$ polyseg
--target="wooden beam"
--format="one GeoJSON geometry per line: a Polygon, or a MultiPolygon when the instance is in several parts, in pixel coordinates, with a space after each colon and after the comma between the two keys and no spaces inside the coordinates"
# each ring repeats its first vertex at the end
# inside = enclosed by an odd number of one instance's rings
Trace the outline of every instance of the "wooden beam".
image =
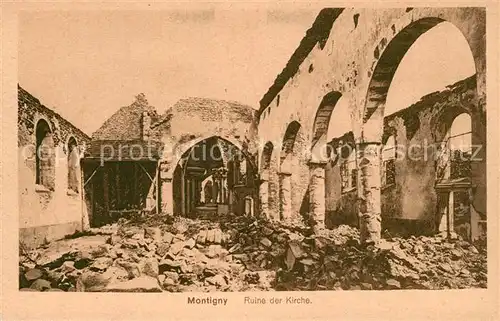
{"type": "Polygon", "coordinates": [[[152,183],[154,180],[148,172],[143,166],[141,163],[136,163],[138,164],[139,164],[139,165],[146,174],[152,183]]]}
{"type": "MultiPolygon", "coordinates": [[[[134,205],[139,203],[138,186],[138,181],[137,168],[136,163],[133,163],[134,175],[134,180],[133,197],[132,195],[134,205]]],[[[142,168],[142,165],[141,166],[142,168]]]]}
{"type": "Polygon", "coordinates": [[[107,216],[108,215],[109,217],[109,189],[108,172],[105,167],[103,174],[103,198],[104,208],[107,216]]]}
{"type": "Polygon", "coordinates": [[[185,216],[186,213],[185,208],[186,191],[185,190],[185,180],[184,173],[181,173],[181,210],[181,216],[185,216]]]}
{"type": "Polygon", "coordinates": [[[121,193],[120,184],[120,171],[119,167],[120,165],[121,164],[117,163],[115,165],[115,187],[117,203],[118,208],[121,208],[120,191],[121,193]]]}
{"type": "Polygon", "coordinates": [[[83,187],[85,187],[90,181],[97,172],[100,166],[99,166],[97,167],[96,167],[90,177],[84,182],[83,187]]]}
{"type": "Polygon", "coordinates": [[[160,175],[161,177],[161,170],[159,162],[157,166],[156,177],[156,213],[159,214],[162,212],[161,201],[161,180],[160,175]]]}

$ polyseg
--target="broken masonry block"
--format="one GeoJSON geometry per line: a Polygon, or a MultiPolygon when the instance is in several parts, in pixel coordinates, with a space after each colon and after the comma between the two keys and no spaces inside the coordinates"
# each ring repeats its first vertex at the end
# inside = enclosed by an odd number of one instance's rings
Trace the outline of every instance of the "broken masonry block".
{"type": "Polygon", "coordinates": [[[207,237],[206,242],[209,243],[214,243],[215,239],[215,230],[212,229],[207,232],[207,237]]]}
{"type": "Polygon", "coordinates": [[[168,244],[169,244],[173,241],[174,237],[173,233],[167,232],[163,235],[163,241],[168,244]]]}
{"type": "Polygon", "coordinates": [[[197,237],[197,243],[201,244],[205,244],[206,242],[207,234],[207,230],[203,230],[201,231],[200,231],[197,237]]]}
{"type": "Polygon", "coordinates": [[[184,243],[184,247],[186,247],[190,249],[191,249],[195,246],[196,242],[193,238],[191,238],[184,243]]]}
{"type": "Polygon", "coordinates": [[[296,241],[293,241],[289,243],[288,248],[286,253],[285,262],[289,271],[293,269],[297,260],[304,257],[306,254],[303,250],[300,243],[296,241]]]}
{"type": "Polygon", "coordinates": [[[261,239],[260,243],[266,247],[271,247],[272,243],[268,238],[264,238],[262,239],[261,239]]]}
{"type": "Polygon", "coordinates": [[[234,245],[229,249],[229,253],[233,253],[239,251],[241,248],[241,244],[238,243],[234,245]]]}
{"type": "Polygon", "coordinates": [[[222,231],[219,229],[218,229],[214,231],[215,235],[214,236],[214,243],[217,244],[222,244],[222,231]]]}

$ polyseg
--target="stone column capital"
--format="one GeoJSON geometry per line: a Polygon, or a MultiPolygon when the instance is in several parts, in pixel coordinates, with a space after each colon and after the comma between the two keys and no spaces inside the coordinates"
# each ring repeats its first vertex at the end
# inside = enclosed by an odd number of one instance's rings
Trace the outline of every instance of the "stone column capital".
{"type": "Polygon", "coordinates": [[[326,166],[327,162],[326,160],[314,160],[312,159],[308,161],[308,166],[311,168],[324,168],[326,166]]]}
{"type": "Polygon", "coordinates": [[[355,143],[356,147],[364,147],[372,145],[381,146],[382,144],[382,142],[380,141],[359,141],[355,143]]]}
{"type": "Polygon", "coordinates": [[[291,176],[292,173],[289,171],[281,171],[277,173],[279,174],[278,175],[281,177],[291,176]]]}
{"type": "Polygon", "coordinates": [[[168,181],[168,182],[172,181],[172,173],[165,171],[160,171],[160,179],[163,181],[168,181]]]}

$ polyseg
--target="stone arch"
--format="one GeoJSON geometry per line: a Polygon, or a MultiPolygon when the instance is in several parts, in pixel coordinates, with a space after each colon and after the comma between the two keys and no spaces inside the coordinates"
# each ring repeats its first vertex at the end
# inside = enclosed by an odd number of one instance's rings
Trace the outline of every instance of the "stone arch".
{"type": "Polygon", "coordinates": [[[264,146],[261,157],[261,171],[269,170],[271,166],[272,159],[272,155],[274,150],[274,145],[269,140],[264,146]]]}
{"type": "Polygon", "coordinates": [[[232,175],[239,168],[234,163],[241,158],[245,159],[249,175],[246,181],[246,186],[253,184],[252,176],[256,168],[251,161],[247,152],[243,150],[240,144],[231,138],[222,137],[218,135],[210,135],[206,137],[199,137],[177,147],[170,160],[166,184],[172,184],[165,194],[169,194],[168,190],[171,190],[171,195],[164,195],[171,200],[173,214],[189,215],[198,213],[199,206],[203,206],[201,194],[205,192],[206,180],[211,180],[213,188],[210,197],[202,197],[213,206],[210,210],[220,211],[219,205],[239,205],[237,195],[231,192],[239,182],[235,182],[232,175]],[[204,150],[195,151],[196,147],[213,139],[217,139],[206,152],[210,152],[208,158],[199,158],[199,152],[204,153],[204,150]],[[219,142],[224,141],[229,150],[225,149],[219,142]],[[210,151],[211,147],[216,147],[214,155],[210,151]],[[188,163],[191,164],[188,171],[188,163]]]}
{"type": "Polygon", "coordinates": [[[299,214],[305,214],[309,210],[308,206],[309,202],[308,190],[309,180],[309,171],[307,163],[309,159],[310,148],[305,134],[304,129],[298,121],[292,121],[287,127],[283,136],[280,154],[279,179],[280,218],[287,220],[299,217],[299,214]]]}
{"type": "Polygon", "coordinates": [[[280,171],[289,171],[289,167],[293,158],[297,153],[301,146],[298,146],[300,142],[304,140],[303,134],[301,130],[301,124],[297,121],[292,121],[287,127],[283,137],[280,156],[280,171]]]}
{"type": "MultiPolygon", "coordinates": [[[[449,21],[439,16],[430,16],[417,19],[410,22],[389,40],[382,38],[380,43],[387,44],[383,52],[379,45],[375,48],[373,64],[374,68],[367,88],[364,108],[363,111],[363,124],[361,130],[361,136],[358,140],[365,143],[376,142],[380,142],[383,130],[383,126],[384,110],[388,91],[397,69],[403,58],[412,45],[417,41],[419,37],[437,25],[444,22],[449,22],[462,31],[453,21],[449,21]]],[[[471,52],[471,56],[476,63],[476,67],[482,65],[484,57],[476,57],[472,46],[476,43],[473,40],[466,36],[471,52]]],[[[465,37],[464,31],[462,34],[465,37]]]]}
{"type": "Polygon", "coordinates": [[[278,166],[275,155],[275,148],[272,142],[268,141],[264,146],[261,156],[260,167],[260,184],[259,188],[260,210],[260,214],[265,217],[270,219],[277,220],[279,219],[279,204],[278,189],[279,185],[278,178],[278,166]]]}
{"type": "Polygon", "coordinates": [[[455,113],[452,117],[447,118],[445,124],[446,131],[441,140],[440,152],[436,164],[436,177],[437,181],[458,178],[466,178],[470,180],[470,168],[455,175],[454,165],[460,165],[461,162],[465,167],[469,167],[471,163],[465,164],[469,162],[472,151],[471,126],[472,123],[470,114],[466,112],[455,113]],[[455,155],[458,151],[461,155],[455,155]]]}
{"type": "Polygon", "coordinates": [[[360,169],[358,195],[360,200],[359,207],[361,241],[375,241],[380,238],[381,210],[381,178],[380,163],[381,143],[383,135],[384,113],[387,96],[392,80],[400,63],[407,52],[419,37],[437,25],[445,21],[449,22],[459,29],[468,42],[471,55],[475,62],[476,74],[480,73],[479,78],[483,78],[484,53],[478,55],[478,51],[481,47],[481,39],[472,39],[484,37],[484,34],[471,32],[462,22],[458,21],[466,16],[460,9],[452,12],[444,9],[443,13],[434,12],[426,17],[424,11],[407,16],[396,23],[401,27],[401,21],[411,17],[411,21],[404,24],[402,29],[392,28],[394,36],[382,38],[375,50],[371,76],[368,85],[362,113],[362,121],[361,134],[355,139],[358,143],[358,165],[360,169]],[[453,18],[448,20],[448,16],[453,18]]]}
{"type": "Polygon", "coordinates": [[[47,121],[43,119],[39,119],[36,125],[35,135],[36,137],[36,184],[43,186],[49,190],[55,190],[55,152],[55,144],[52,131],[47,121]]]}
{"type": "Polygon", "coordinates": [[[318,160],[322,160],[327,156],[324,148],[326,147],[328,130],[331,116],[336,105],[342,96],[341,92],[333,91],[324,96],[316,112],[314,119],[312,130],[311,157],[318,160]]]}
{"type": "Polygon", "coordinates": [[[186,153],[201,142],[209,139],[213,137],[217,137],[229,143],[238,149],[246,158],[252,168],[257,168],[251,157],[251,155],[244,149],[242,144],[236,139],[232,137],[228,136],[223,136],[215,134],[206,135],[194,138],[185,143],[177,145],[171,152],[171,154],[168,154],[168,151],[164,151],[163,158],[170,165],[167,172],[166,177],[172,178],[176,167],[179,162],[186,153]]]}
{"type": "Polygon", "coordinates": [[[435,142],[438,143],[442,141],[451,128],[454,121],[457,117],[463,114],[468,114],[471,118],[471,110],[462,106],[451,106],[453,107],[444,108],[436,115],[432,121],[432,127],[433,133],[435,137],[435,142]]]}
{"type": "Polygon", "coordinates": [[[474,188],[472,184],[473,174],[473,162],[474,152],[472,142],[472,119],[470,114],[466,112],[462,112],[449,119],[446,132],[441,143],[440,153],[436,163],[436,188],[439,193],[440,201],[438,204],[437,221],[439,231],[455,232],[459,234],[466,240],[476,239],[482,234],[480,222],[485,222],[486,218],[482,213],[477,211],[475,207],[471,202],[474,188]],[[451,185],[453,188],[447,188],[446,185],[451,185]],[[460,184],[463,188],[457,188],[460,184]]]}

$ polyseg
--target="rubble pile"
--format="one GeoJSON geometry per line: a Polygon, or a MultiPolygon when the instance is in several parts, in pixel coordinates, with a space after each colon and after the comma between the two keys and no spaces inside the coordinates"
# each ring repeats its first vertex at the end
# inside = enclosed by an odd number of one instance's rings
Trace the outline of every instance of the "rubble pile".
{"type": "Polygon", "coordinates": [[[135,292],[238,291],[257,289],[265,290],[271,287],[270,282],[274,277],[274,273],[270,271],[249,272],[225,247],[228,236],[209,222],[180,219],[171,224],[154,227],[135,226],[124,221],[97,229],[91,231],[95,235],[57,241],[44,248],[22,253],[20,264],[20,287],[22,291],[42,291],[135,292]]]}
{"type": "Polygon", "coordinates": [[[276,290],[291,290],[408,289],[448,289],[477,287],[485,288],[487,284],[486,261],[486,248],[479,250],[473,245],[456,237],[452,240],[448,240],[442,235],[404,238],[394,237],[386,239],[377,246],[360,246],[359,241],[359,231],[355,228],[343,225],[331,230],[326,229],[314,234],[311,228],[299,224],[289,225],[242,217],[234,217],[220,225],[227,228],[233,237],[230,243],[235,252],[249,270],[272,269],[277,272],[273,285],[276,290]]]}
{"type": "Polygon", "coordinates": [[[486,287],[486,250],[459,239],[450,241],[439,235],[432,237],[389,238],[377,246],[360,246],[358,229],[343,225],[331,230],[323,230],[314,234],[311,228],[298,223],[277,223],[251,217],[229,215],[219,218],[219,222],[181,218],[165,222],[158,218],[139,222],[121,220],[117,223],[92,230],[89,235],[57,241],[34,251],[23,251],[20,263],[20,288],[24,291],[77,291],[154,292],[285,290],[432,289],[486,287]]]}
{"type": "Polygon", "coordinates": [[[306,238],[301,242],[290,243],[286,259],[287,267],[277,272],[277,290],[358,290],[409,289],[452,289],[478,287],[485,288],[487,284],[486,261],[486,252],[480,253],[474,246],[467,242],[457,240],[451,242],[439,236],[433,237],[413,237],[409,239],[396,238],[383,242],[378,246],[359,246],[357,236],[340,245],[329,241],[327,237],[306,238]]]}

